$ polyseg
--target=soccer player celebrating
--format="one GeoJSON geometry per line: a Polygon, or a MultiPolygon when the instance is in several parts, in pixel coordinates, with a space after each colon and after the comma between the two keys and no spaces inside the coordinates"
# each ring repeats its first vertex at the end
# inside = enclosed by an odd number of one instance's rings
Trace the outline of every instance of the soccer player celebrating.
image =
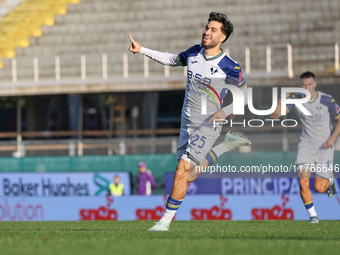
{"type": "Polygon", "coordinates": [[[203,32],[201,44],[192,47],[178,54],[173,54],[156,51],[143,47],[129,35],[131,43],[129,51],[135,53],[140,53],[164,65],[177,66],[187,66],[187,81],[181,119],[181,125],[178,152],[178,164],[176,170],[172,190],[166,205],[166,210],[163,217],[154,226],[149,229],[151,231],[168,231],[172,220],[181,204],[186,194],[187,188],[187,183],[196,179],[201,171],[197,171],[197,166],[202,167],[210,165],[216,161],[219,156],[228,151],[243,145],[250,145],[251,143],[246,137],[229,132],[226,135],[223,142],[212,148],[216,140],[221,133],[221,125],[215,125],[215,122],[223,120],[232,113],[232,104],[222,108],[222,102],[228,90],[225,85],[233,85],[242,90],[244,96],[247,100],[247,87],[242,75],[239,64],[226,55],[221,48],[221,44],[227,40],[233,31],[233,25],[224,14],[212,12],[209,16],[208,22],[203,32]],[[205,104],[205,109],[200,108],[205,104]]]}
{"type": "MultiPolygon", "coordinates": [[[[311,192],[309,186],[309,179],[313,171],[315,175],[314,187],[317,192],[322,193],[326,191],[331,198],[335,192],[334,178],[332,170],[333,168],[334,146],[337,138],[340,133],[340,110],[338,105],[332,96],[316,90],[317,83],[314,74],[310,72],[304,72],[300,77],[302,88],[307,89],[311,94],[311,98],[309,102],[302,104],[312,115],[305,115],[294,105],[287,105],[286,112],[290,113],[294,108],[301,122],[302,130],[297,150],[298,150],[295,164],[298,171],[301,197],[310,216],[309,223],[318,223],[317,213],[316,213],[311,192]],[[331,116],[338,120],[335,130],[332,130],[331,120],[331,116]]],[[[271,117],[276,119],[281,116],[281,100],[279,99],[277,107],[271,117]]],[[[293,95],[287,92],[286,98],[303,98],[304,94],[300,93],[293,95]]]]}

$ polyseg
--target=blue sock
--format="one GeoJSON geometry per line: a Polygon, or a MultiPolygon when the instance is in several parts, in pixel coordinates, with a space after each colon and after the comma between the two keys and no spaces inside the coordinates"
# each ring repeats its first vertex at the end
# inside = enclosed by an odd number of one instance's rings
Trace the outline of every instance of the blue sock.
{"type": "Polygon", "coordinates": [[[177,211],[182,202],[183,201],[174,200],[176,199],[171,198],[171,196],[169,196],[168,201],[167,199],[166,209],[173,210],[177,211]]]}
{"type": "Polygon", "coordinates": [[[178,209],[182,202],[182,199],[181,201],[173,199],[170,195],[167,201],[166,208],[164,215],[160,220],[166,223],[171,223],[171,222],[175,215],[178,209]]]}
{"type": "Polygon", "coordinates": [[[211,165],[218,159],[218,157],[215,152],[211,149],[208,153],[206,157],[207,160],[210,166],[211,165]]]}
{"type": "Polygon", "coordinates": [[[314,205],[312,200],[311,202],[305,203],[305,206],[307,210],[313,207],[314,205]]]}
{"type": "Polygon", "coordinates": [[[312,217],[317,217],[317,212],[316,214],[315,208],[312,200],[311,202],[305,203],[305,206],[311,218],[312,217]]]}

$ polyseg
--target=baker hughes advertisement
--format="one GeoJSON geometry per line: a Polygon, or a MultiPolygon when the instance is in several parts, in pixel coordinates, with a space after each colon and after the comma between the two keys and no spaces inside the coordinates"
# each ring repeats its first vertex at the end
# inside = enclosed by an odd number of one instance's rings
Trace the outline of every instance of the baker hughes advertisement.
{"type": "Polygon", "coordinates": [[[0,173],[0,197],[14,196],[25,197],[54,197],[77,196],[93,196],[108,195],[109,184],[112,183],[115,176],[120,176],[120,183],[123,183],[124,187],[124,195],[130,195],[131,193],[130,178],[128,173],[124,172],[114,172],[110,173],[0,173]]]}

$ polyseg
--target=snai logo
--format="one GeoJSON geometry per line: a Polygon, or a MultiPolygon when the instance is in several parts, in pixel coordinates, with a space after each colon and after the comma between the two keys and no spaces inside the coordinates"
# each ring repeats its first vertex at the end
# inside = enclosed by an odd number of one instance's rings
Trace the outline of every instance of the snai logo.
{"type": "Polygon", "coordinates": [[[136,218],[136,220],[160,220],[162,217],[165,211],[165,207],[167,202],[167,196],[162,197],[164,201],[164,205],[160,206],[160,205],[152,209],[150,208],[137,208],[135,212],[136,218]]]}
{"type": "Polygon", "coordinates": [[[191,210],[191,216],[192,216],[191,220],[231,220],[232,218],[232,213],[230,209],[226,208],[224,208],[225,203],[227,203],[227,198],[221,195],[220,198],[220,206],[213,206],[213,207],[209,209],[201,208],[199,209],[195,208],[191,210]]]}
{"type": "Polygon", "coordinates": [[[287,197],[283,193],[281,197],[282,201],[282,206],[278,205],[274,205],[273,208],[256,208],[252,209],[251,213],[252,217],[252,220],[293,220],[294,218],[294,214],[293,209],[285,207],[289,200],[289,197],[287,197]]]}
{"type": "Polygon", "coordinates": [[[118,214],[116,210],[109,207],[113,204],[114,200],[114,199],[108,196],[106,198],[107,205],[106,206],[102,206],[97,209],[80,209],[80,211],[79,213],[81,218],[79,219],[84,221],[91,220],[117,220],[118,218],[118,214]]]}

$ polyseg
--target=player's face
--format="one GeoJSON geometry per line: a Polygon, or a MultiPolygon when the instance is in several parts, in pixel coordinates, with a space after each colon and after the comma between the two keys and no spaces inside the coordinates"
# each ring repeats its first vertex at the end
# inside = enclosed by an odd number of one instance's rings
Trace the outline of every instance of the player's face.
{"type": "Polygon", "coordinates": [[[313,77],[309,77],[311,78],[306,78],[301,81],[302,82],[301,87],[308,90],[311,94],[312,93],[315,91],[316,86],[316,82],[313,77]]]}
{"type": "Polygon", "coordinates": [[[216,21],[212,21],[208,23],[204,31],[202,36],[202,40],[201,45],[206,49],[208,49],[216,47],[220,47],[220,46],[225,38],[226,38],[226,35],[224,35],[221,29],[222,24],[216,21]]]}

